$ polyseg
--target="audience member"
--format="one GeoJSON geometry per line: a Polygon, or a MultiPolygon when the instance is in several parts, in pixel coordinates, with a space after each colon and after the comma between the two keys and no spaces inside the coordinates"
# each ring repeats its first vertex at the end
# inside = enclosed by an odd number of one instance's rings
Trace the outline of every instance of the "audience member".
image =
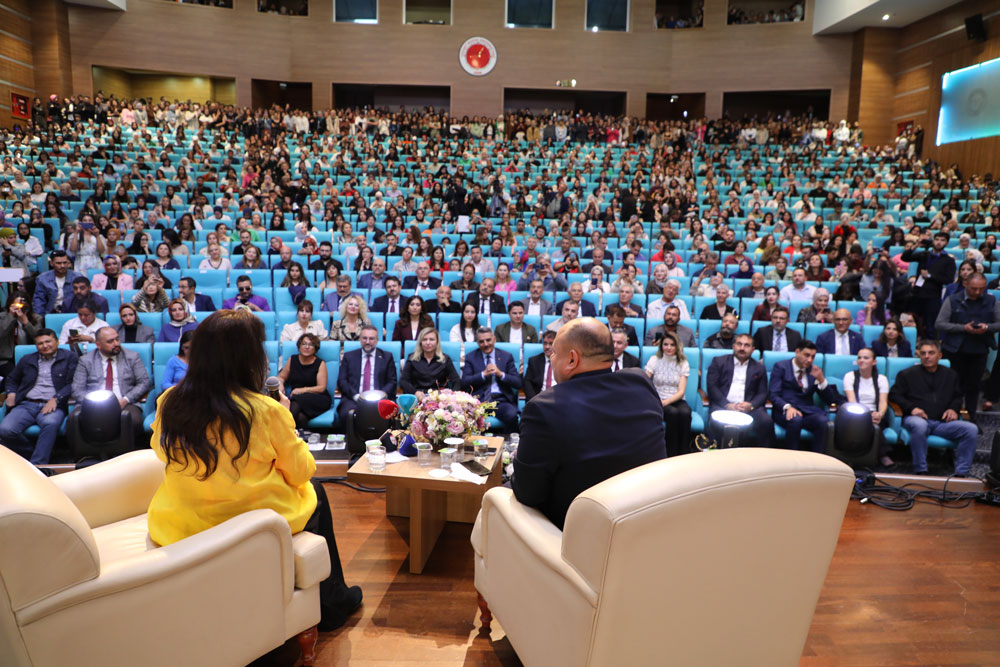
{"type": "Polygon", "coordinates": [[[6,399],[7,413],[0,424],[0,442],[36,465],[48,464],[60,426],[68,413],[68,400],[72,393],[72,384],[79,357],[70,351],[59,348],[55,331],[41,327],[34,336],[34,343],[37,351],[23,356],[6,379],[7,394],[6,399]],[[32,425],[39,425],[39,435],[33,447],[24,432],[32,425]]]}
{"type": "MultiPolygon", "coordinates": [[[[888,409],[888,401],[889,387],[887,377],[879,374],[875,354],[870,348],[862,348],[857,354],[857,371],[849,371],[843,378],[844,393],[848,401],[860,403],[870,410],[873,424],[882,426],[888,409]]],[[[880,430],[879,456],[881,464],[886,467],[895,465],[889,454],[892,448],[880,430]]]]}
{"type": "Polygon", "coordinates": [[[311,420],[329,409],[333,400],[327,388],[328,374],[326,363],[317,356],[321,345],[320,339],[314,334],[304,332],[297,342],[298,353],[290,356],[278,374],[278,378],[281,383],[281,392],[287,396],[289,401],[289,410],[298,428],[305,428],[311,420]]]}
{"type": "Polygon", "coordinates": [[[542,337],[543,352],[531,357],[526,364],[523,385],[526,400],[530,400],[539,393],[557,384],[550,360],[554,340],[557,332],[545,331],[542,337]]]}
{"type": "MultiPolygon", "coordinates": [[[[708,396],[710,414],[716,410],[730,410],[749,414],[753,419],[752,436],[747,443],[751,446],[774,447],[774,430],[773,421],[763,406],[768,398],[768,381],[764,365],[752,358],[754,347],[752,338],[747,334],[737,334],[732,347],[732,354],[715,357],[709,365],[705,382],[708,396]]],[[[722,435],[722,428],[710,418],[706,432],[711,441],[720,442],[722,435]]]]}
{"type": "Polygon", "coordinates": [[[460,378],[451,358],[441,350],[439,333],[431,325],[421,329],[417,337],[419,344],[407,360],[400,376],[399,388],[402,393],[415,394],[420,400],[426,391],[442,389],[458,390],[460,382],[460,378]]]}
{"type": "Polygon", "coordinates": [[[392,354],[377,347],[379,333],[377,328],[369,324],[362,327],[360,339],[361,348],[345,352],[340,366],[337,384],[341,396],[338,408],[339,420],[341,424],[346,424],[352,411],[356,409],[357,396],[361,393],[373,390],[383,391],[390,400],[395,398],[397,381],[396,362],[392,354]]]}
{"type": "Polygon", "coordinates": [[[808,340],[803,340],[796,346],[794,358],[777,362],[772,369],[769,387],[770,398],[773,408],[773,421],[785,429],[785,449],[800,450],[800,435],[803,428],[813,435],[812,451],[825,452],[827,447],[828,425],[828,408],[815,405],[814,398],[818,394],[826,404],[839,404],[842,400],[835,387],[828,383],[820,367],[813,364],[817,351],[816,345],[808,340]]]}
{"type": "Polygon", "coordinates": [[[665,428],[665,446],[668,457],[688,453],[690,449],[689,437],[691,421],[691,409],[684,397],[690,373],[690,368],[677,336],[671,333],[665,333],[659,344],[656,354],[650,358],[645,367],[645,373],[651,380],[660,400],[665,428]]]}
{"type": "Polygon", "coordinates": [[[524,305],[519,301],[513,301],[507,309],[509,321],[499,324],[495,329],[495,334],[498,342],[520,344],[518,345],[539,343],[537,329],[530,324],[524,323],[525,312],[524,305]]]}
{"type": "Polygon", "coordinates": [[[861,334],[851,330],[852,318],[849,310],[842,308],[835,311],[833,319],[835,329],[824,332],[817,337],[815,341],[818,353],[825,354],[850,355],[854,356],[865,346],[865,342],[861,334]]]}
{"type": "Polygon", "coordinates": [[[938,341],[923,339],[916,344],[920,364],[899,371],[889,393],[889,400],[899,406],[903,416],[903,426],[910,434],[908,445],[912,455],[913,471],[917,474],[927,474],[927,438],[933,434],[957,442],[954,472],[955,476],[963,477],[968,475],[975,454],[978,438],[978,430],[975,424],[961,420],[959,416],[963,397],[963,387],[958,374],[951,368],[939,365],[941,353],[938,341]]]}
{"type": "Polygon", "coordinates": [[[624,329],[616,329],[612,331],[612,338],[614,346],[614,359],[612,363],[612,372],[616,372],[628,368],[639,368],[641,365],[640,359],[627,351],[628,342],[627,333],[624,329]]]}
{"type": "Polygon", "coordinates": [[[496,402],[495,416],[503,425],[507,432],[516,432],[518,423],[518,393],[522,386],[522,379],[518,372],[516,364],[511,354],[495,347],[496,340],[493,331],[489,327],[481,326],[476,330],[476,341],[478,349],[467,353],[461,385],[469,388],[470,392],[482,401],[496,402]]]}

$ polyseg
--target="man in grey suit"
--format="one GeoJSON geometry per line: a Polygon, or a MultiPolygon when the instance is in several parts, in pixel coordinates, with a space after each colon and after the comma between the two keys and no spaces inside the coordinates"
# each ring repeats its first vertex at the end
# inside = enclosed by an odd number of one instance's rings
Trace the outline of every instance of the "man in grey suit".
{"type": "Polygon", "coordinates": [[[111,390],[118,400],[123,412],[130,417],[133,428],[138,432],[142,430],[143,413],[140,401],[150,391],[152,384],[139,354],[131,350],[122,348],[118,333],[113,327],[103,327],[96,332],[96,347],[80,358],[74,375],[72,396],[79,405],[89,392],[105,389],[111,390]]]}
{"type": "Polygon", "coordinates": [[[529,297],[522,301],[525,308],[525,314],[530,317],[541,315],[549,315],[554,313],[554,308],[553,303],[542,298],[544,291],[544,283],[540,280],[532,280],[529,286],[529,297]]]}

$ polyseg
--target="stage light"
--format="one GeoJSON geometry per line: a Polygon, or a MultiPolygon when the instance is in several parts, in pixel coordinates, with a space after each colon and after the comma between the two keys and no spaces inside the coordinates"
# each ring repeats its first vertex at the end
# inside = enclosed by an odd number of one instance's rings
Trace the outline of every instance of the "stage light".
{"type": "Polygon", "coordinates": [[[888,21],[890,18],[890,14],[887,13],[882,16],[882,21],[888,21]]]}
{"type": "Polygon", "coordinates": [[[715,424],[714,430],[718,435],[718,448],[732,448],[747,444],[743,439],[750,434],[753,419],[749,414],[732,410],[717,410],[711,413],[710,418],[715,424]]]}
{"type": "Polygon", "coordinates": [[[111,391],[102,389],[88,393],[84,399],[70,415],[67,422],[67,440],[73,453],[74,460],[104,460],[134,450],[135,436],[133,428],[126,428],[124,422],[132,423],[123,411],[116,396],[111,391]]]}
{"type": "Polygon", "coordinates": [[[591,29],[592,32],[597,33],[599,30],[600,29],[596,26],[593,26],[591,29]]]}
{"type": "Polygon", "coordinates": [[[387,398],[386,393],[380,390],[369,390],[358,395],[356,401],[356,408],[347,415],[346,436],[347,449],[353,454],[363,453],[365,449],[365,440],[379,439],[390,426],[392,417],[398,414],[398,406],[387,398]]]}
{"type": "Polygon", "coordinates": [[[858,466],[872,467],[877,464],[878,434],[871,417],[871,411],[861,403],[843,403],[838,409],[834,421],[834,436],[828,453],[850,464],[858,466]]]}

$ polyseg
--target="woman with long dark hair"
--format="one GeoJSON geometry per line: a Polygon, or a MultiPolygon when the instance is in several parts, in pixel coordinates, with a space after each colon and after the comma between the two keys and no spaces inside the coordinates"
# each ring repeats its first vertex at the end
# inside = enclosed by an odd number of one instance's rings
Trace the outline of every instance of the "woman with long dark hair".
{"type": "Polygon", "coordinates": [[[425,328],[434,328],[434,323],[426,311],[423,299],[416,294],[407,299],[394,328],[391,339],[395,341],[418,340],[418,332],[425,328]]]}
{"type": "Polygon", "coordinates": [[[188,357],[188,371],[179,383],[162,394],[153,426],[151,446],[165,464],[164,479],[148,507],[148,527],[151,538],[159,545],[171,544],[251,510],[271,509],[286,519],[293,534],[307,529],[326,538],[331,564],[331,575],[320,584],[321,620],[318,628],[325,631],[340,627],[361,604],[361,588],[346,586],[335,539],[330,508],[323,487],[309,481],[317,466],[305,443],[297,435],[285,396],[280,403],[261,393],[270,366],[264,349],[265,327],[261,320],[245,310],[226,310],[214,312],[197,328],[188,357]]]}

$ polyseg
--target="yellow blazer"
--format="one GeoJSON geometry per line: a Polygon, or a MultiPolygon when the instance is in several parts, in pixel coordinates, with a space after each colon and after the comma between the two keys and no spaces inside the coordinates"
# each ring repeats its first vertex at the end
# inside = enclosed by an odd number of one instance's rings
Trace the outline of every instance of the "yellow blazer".
{"type": "MultiPolygon", "coordinates": [[[[253,411],[248,452],[233,465],[230,457],[239,449],[230,431],[224,436],[216,471],[204,481],[200,480],[201,466],[189,465],[186,469],[174,462],[166,466],[164,480],[152,499],[148,512],[148,527],[151,538],[159,545],[167,545],[219,524],[242,513],[257,509],[273,509],[287,520],[293,534],[302,531],[318,502],[310,479],[316,469],[315,461],[304,441],[296,437],[292,415],[275,400],[260,394],[250,394],[245,402],[253,411]]],[[[166,457],[160,442],[163,411],[158,409],[153,426],[151,445],[158,457],[166,463],[166,457]]]]}

